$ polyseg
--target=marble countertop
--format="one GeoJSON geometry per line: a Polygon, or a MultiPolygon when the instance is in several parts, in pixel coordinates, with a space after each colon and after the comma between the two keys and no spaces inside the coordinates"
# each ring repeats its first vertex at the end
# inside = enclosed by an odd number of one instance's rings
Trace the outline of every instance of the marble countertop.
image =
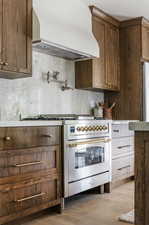
{"type": "Polygon", "coordinates": [[[129,128],[130,130],[139,131],[149,131],[149,122],[130,122],[129,124],[129,128]]]}
{"type": "Polygon", "coordinates": [[[47,126],[60,126],[62,125],[62,121],[56,121],[52,120],[48,121],[42,121],[39,120],[35,121],[0,121],[0,127],[25,127],[25,126],[30,127],[47,126]]]}
{"type": "MultiPolygon", "coordinates": [[[[0,121],[0,127],[17,127],[34,126],[61,126],[63,125],[63,121],[59,120],[60,121],[50,120],[46,121],[40,120],[27,120],[25,121],[0,121]]],[[[146,130],[148,129],[149,131],[149,123],[144,122],[140,122],[131,120],[108,120],[113,124],[129,124],[131,130],[137,130],[135,129],[142,130],[140,129],[146,130]]],[[[83,121],[75,121],[80,123],[83,121]]],[[[73,121],[69,121],[69,123],[71,122],[73,121]]]]}
{"type": "Polygon", "coordinates": [[[112,120],[112,124],[129,124],[130,122],[135,123],[139,121],[134,120],[112,120]]]}

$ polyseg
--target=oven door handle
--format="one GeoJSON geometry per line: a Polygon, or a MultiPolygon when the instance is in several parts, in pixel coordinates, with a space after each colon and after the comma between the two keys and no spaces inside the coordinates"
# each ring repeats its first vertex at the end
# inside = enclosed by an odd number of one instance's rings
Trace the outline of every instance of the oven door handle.
{"type": "Polygon", "coordinates": [[[69,144],[68,146],[71,148],[72,148],[82,145],[93,144],[102,143],[106,143],[111,142],[111,139],[109,138],[105,138],[101,139],[102,138],[94,140],[88,141],[78,142],[69,144]]]}

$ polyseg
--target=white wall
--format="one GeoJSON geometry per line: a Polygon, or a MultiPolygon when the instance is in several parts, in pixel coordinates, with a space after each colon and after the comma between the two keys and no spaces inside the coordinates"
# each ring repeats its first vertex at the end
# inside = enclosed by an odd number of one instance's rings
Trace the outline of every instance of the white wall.
{"type": "Polygon", "coordinates": [[[68,113],[85,114],[90,113],[91,107],[94,107],[95,102],[102,101],[104,97],[103,93],[98,93],[86,91],[78,90],[68,91],[62,92],[60,88],[60,84],[54,83],[48,84],[45,79],[45,75],[48,70],[56,70],[60,71],[60,79],[68,79],[68,82],[71,87],[75,87],[75,79],[74,64],[73,62],[54,57],[39,53],[33,51],[33,77],[29,78],[13,80],[0,79],[0,120],[18,120],[20,112],[24,116],[43,113],[46,114],[64,114],[62,113],[70,114],[68,113]]]}

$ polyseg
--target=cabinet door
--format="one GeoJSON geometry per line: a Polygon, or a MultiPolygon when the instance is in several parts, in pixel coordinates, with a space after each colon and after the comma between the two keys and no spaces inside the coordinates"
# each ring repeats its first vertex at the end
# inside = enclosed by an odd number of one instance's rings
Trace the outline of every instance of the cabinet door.
{"type": "Polygon", "coordinates": [[[106,35],[106,79],[107,85],[109,90],[119,90],[120,88],[120,78],[119,61],[119,29],[113,26],[114,25],[107,24],[106,35]]]}
{"type": "Polygon", "coordinates": [[[143,27],[142,28],[142,58],[145,60],[149,60],[149,28],[143,27]]]}
{"type": "Polygon", "coordinates": [[[3,41],[2,46],[3,44],[3,59],[4,65],[2,69],[5,71],[15,72],[20,73],[31,73],[31,69],[32,47],[32,39],[31,35],[32,17],[32,1],[30,0],[4,0],[3,3],[3,41]]]}
{"type": "Polygon", "coordinates": [[[106,24],[105,22],[99,19],[95,18],[93,18],[93,32],[96,39],[99,45],[100,49],[100,57],[93,60],[93,87],[96,88],[104,88],[102,89],[106,88],[106,81],[105,60],[105,40],[106,24]]]}

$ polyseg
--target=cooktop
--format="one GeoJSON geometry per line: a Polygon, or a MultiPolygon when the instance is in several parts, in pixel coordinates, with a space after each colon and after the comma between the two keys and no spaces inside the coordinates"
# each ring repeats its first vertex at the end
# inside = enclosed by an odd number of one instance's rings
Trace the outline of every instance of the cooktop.
{"type": "Polygon", "coordinates": [[[69,114],[42,114],[34,116],[24,118],[21,120],[92,120],[97,119],[93,116],[89,115],[85,115],[69,114]]]}

